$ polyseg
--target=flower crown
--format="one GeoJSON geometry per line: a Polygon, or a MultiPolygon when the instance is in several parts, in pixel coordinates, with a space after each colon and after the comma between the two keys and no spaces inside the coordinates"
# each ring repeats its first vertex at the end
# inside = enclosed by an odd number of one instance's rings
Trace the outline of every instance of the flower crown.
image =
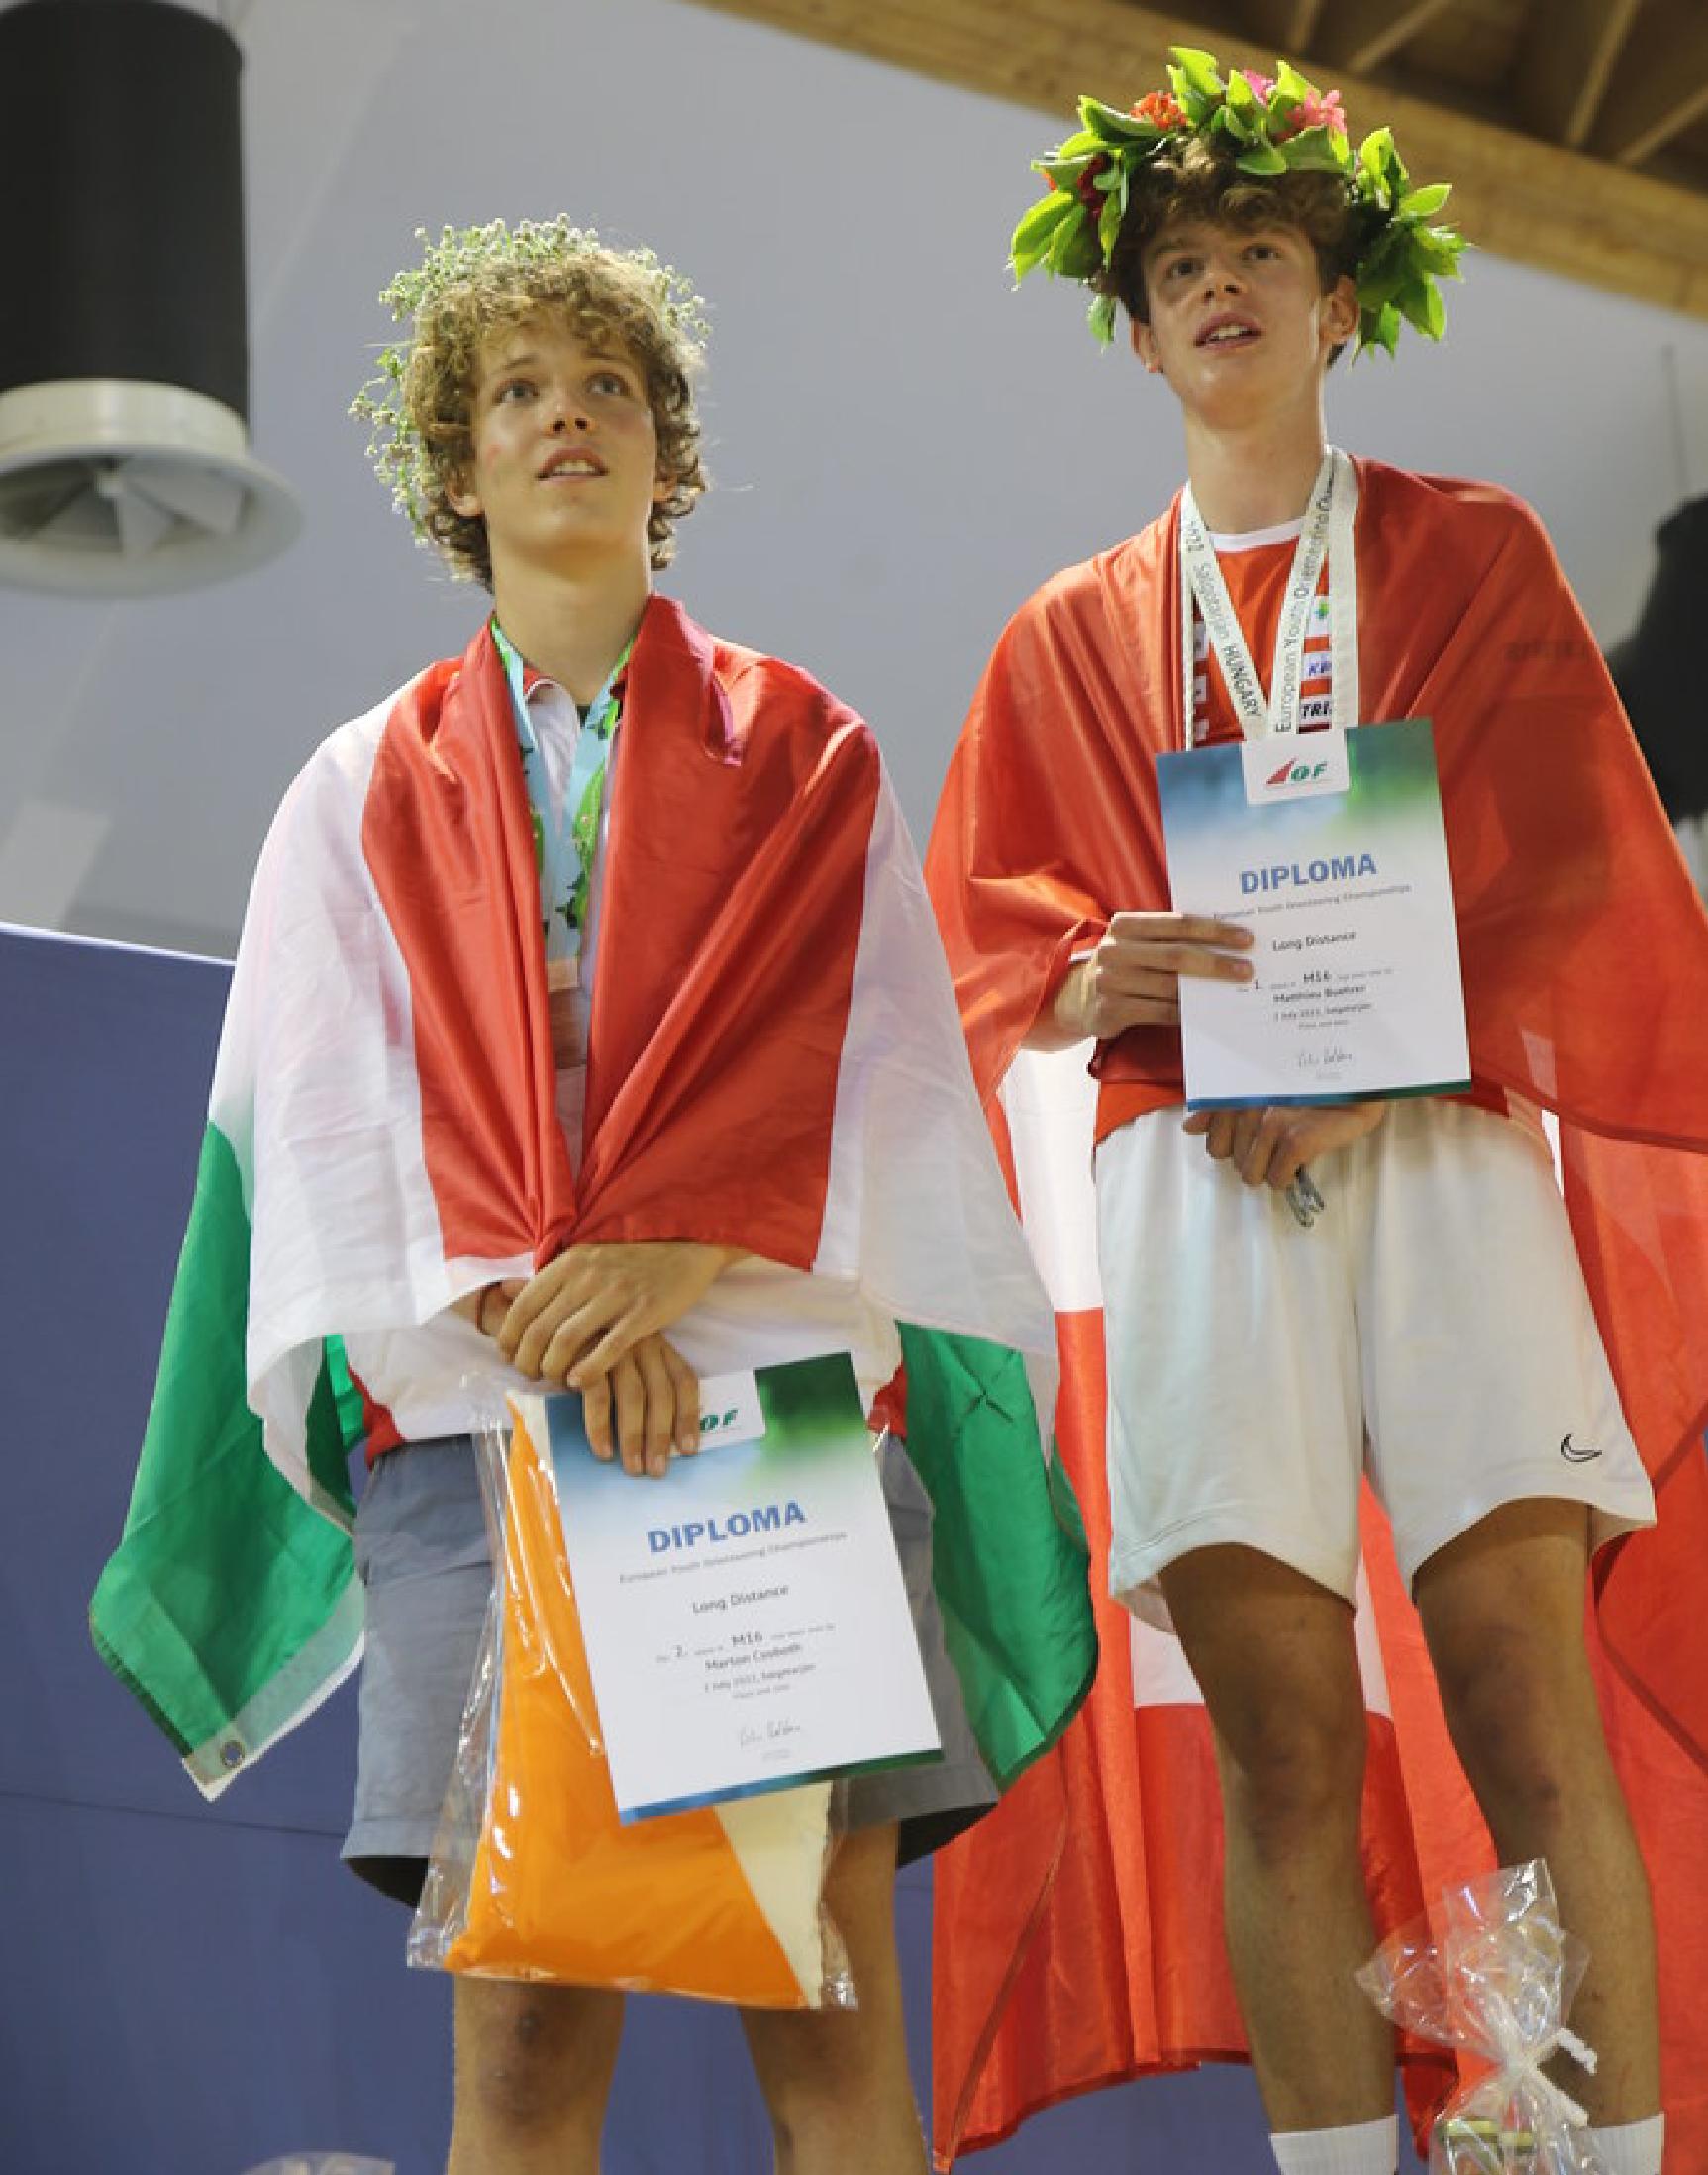
{"type": "Polygon", "coordinates": [[[428,245],[422,264],[399,272],[379,296],[395,323],[411,325],[411,334],[380,351],[375,374],[358,393],[349,413],[370,425],[368,457],[421,541],[432,542],[426,510],[439,480],[432,453],[404,401],[404,385],[414,347],[435,303],[449,291],[508,270],[566,264],[578,257],[600,256],[630,267],[651,292],[659,317],[696,352],[709,330],[703,300],[685,280],[648,248],[617,250],[601,243],[595,230],[576,228],[561,214],[551,222],[522,221],[510,228],[502,219],[458,231],[448,224],[433,244],[425,229],[416,229],[416,240],[428,245]]]}
{"type": "MultiPolygon", "coordinates": [[[[1378,346],[1392,354],[1403,322],[1435,340],[1444,332],[1444,311],[1437,278],[1457,276],[1464,240],[1454,228],[1428,224],[1450,194],[1446,183],[1414,188],[1386,126],[1367,136],[1354,155],[1338,91],[1321,92],[1284,60],[1274,78],[1236,69],[1224,80],[1211,54],[1174,46],[1168,91],[1151,91],[1126,114],[1087,96],[1078,101],[1081,128],[1033,167],[1047,178],[1048,193],[1022,217],[1011,243],[1011,263],[1017,280],[1041,264],[1050,273],[1084,282],[1098,279],[1109,267],[1136,171],[1179,151],[1193,138],[1232,148],[1236,169],[1258,180],[1290,172],[1321,171],[1344,178],[1357,251],[1353,273],[1360,313],[1356,347],[1378,346]]],[[[1089,305],[1090,330],[1107,345],[1115,327],[1116,297],[1100,292],[1089,305]]]]}

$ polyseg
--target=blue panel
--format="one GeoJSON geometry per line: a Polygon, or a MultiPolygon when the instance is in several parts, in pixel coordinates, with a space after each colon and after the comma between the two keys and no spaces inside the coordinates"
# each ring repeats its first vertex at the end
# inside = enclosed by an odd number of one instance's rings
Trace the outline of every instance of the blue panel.
{"type": "Polygon", "coordinates": [[[403,1916],[335,1865],[332,1844],[317,1835],[0,1797],[0,1830],[8,1863],[32,1868],[7,1901],[14,1967],[0,1975],[0,2077],[8,2169],[111,2171],[111,2175],[234,2175],[285,2150],[331,2147],[366,2151],[423,2174],[443,2164],[450,2097],[448,1985],[436,1975],[406,1973],[399,1960],[403,1916]]]}
{"type": "Polygon", "coordinates": [[[0,1135],[9,1144],[0,1249],[0,1296],[14,1453],[8,1460],[8,1513],[0,1555],[0,1633],[17,1727],[0,1733],[0,1787],[211,1820],[344,1831],[351,1714],[317,1717],[311,1745],[290,1745],[209,1813],[145,1713],[94,1660],[85,1625],[88,1596],[122,1530],[196,1165],[229,970],[224,964],[0,930],[0,1135]]]}

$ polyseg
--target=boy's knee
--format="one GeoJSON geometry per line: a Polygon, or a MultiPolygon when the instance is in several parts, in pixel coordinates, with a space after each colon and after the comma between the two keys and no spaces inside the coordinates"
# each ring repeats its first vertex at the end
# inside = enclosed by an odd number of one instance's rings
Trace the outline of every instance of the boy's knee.
{"type": "Polygon", "coordinates": [[[1256,1850],[1288,1853],[1312,1836],[1333,1833],[1357,1819],[1364,1765],[1364,1719],[1361,1711],[1347,1713],[1338,1709],[1312,1714],[1247,1711],[1233,1730],[1220,1729],[1222,1775],[1227,1816],[1256,1850]]]}
{"type": "Polygon", "coordinates": [[[898,2003],[880,2001],[868,2008],[788,2014],[747,2012],[744,2018],[756,2075],[765,2098],[779,2170],[807,2166],[864,2166],[885,2175],[924,2175],[925,2153],[898,2003]]]}
{"type": "Polygon", "coordinates": [[[621,1998],[573,1988],[466,1981],[459,1983],[456,2010],[456,2086],[459,2099],[472,2100],[484,2125],[497,2126],[514,2138],[551,2134],[567,2122],[583,2119],[597,2123],[602,2116],[621,2025],[621,1998]]]}
{"type": "Polygon", "coordinates": [[[1360,1681],[1347,1625],[1320,1610],[1311,1628],[1301,1633],[1280,1613],[1272,1626],[1256,1616],[1236,1642],[1217,1636],[1207,1645],[1187,1635],[1185,1648],[1212,1721],[1229,1815],[1259,1847],[1270,1836],[1282,1847],[1319,1823],[1355,1818],[1364,1772],[1366,1724],[1360,1681]]]}
{"type": "Polygon", "coordinates": [[[1575,1786],[1605,1765],[1607,1754],[1600,1714],[1587,1668],[1520,1628],[1485,1627],[1476,1639],[1439,1644],[1432,1653],[1451,1739],[1479,1798],[1497,1797],[1509,1817],[1546,1825],[1575,1786]]]}

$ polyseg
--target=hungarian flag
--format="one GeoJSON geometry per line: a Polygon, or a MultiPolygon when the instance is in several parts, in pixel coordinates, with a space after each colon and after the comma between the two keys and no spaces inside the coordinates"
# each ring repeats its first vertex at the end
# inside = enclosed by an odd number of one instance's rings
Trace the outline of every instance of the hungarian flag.
{"type": "Polygon", "coordinates": [[[291,788],[262,852],[236,964],[199,1173],[129,1520],[90,1608],[96,1647],[152,1713],[210,1796],[322,1700],[358,1657],[361,1631],[345,1467],[354,1359],[371,1446],[469,1426],[467,1376],[498,1367],[495,1348],[447,1308],[490,1279],[526,1276],[573,1242],[691,1239],[743,1248],[775,1270],[752,1279],[754,1318],[836,1288],[900,1325],[911,1393],[910,1452],[937,1504],[936,1576],[948,1642],[987,1763],[1005,1783],[1054,1741],[1089,1682],[1095,1661],[1078,1522],[1049,1451],[1057,1375],[1053,1328],[979,1112],[947,971],[916,859],[867,729],[798,669],[716,641],[667,600],[651,599],[636,639],[611,788],[591,1021],[584,1160],[575,1172],[557,1115],[532,831],[505,678],[489,633],[331,737],[291,788]]]}
{"type": "MultiPolygon", "coordinates": [[[[1582,618],[1535,519],[1504,492],[1357,462],[1358,660],[1366,718],[1433,717],[1476,1080],[1556,1112],[1561,1176],[1578,1250],[1627,1414],[1655,1486],[1659,1522],[1597,1558],[1591,1639],[1607,1728],[1651,1877],[1658,1928],[1669,2167],[1708,2166],[1708,1878],[1699,1841],[1708,1827],[1708,927],[1582,618]]],[[[1015,616],[996,648],[947,784],[927,863],[980,1087],[1055,1308],[1063,1371],[1057,1443],[1082,1507],[1100,1594],[1109,1541],[1102,1330],[1089,1160],[1099,1096],[1180,1102],[1179,1041],[1171,1030],[1136,1030],[1101,1049],[1041,1058],[1020,1045],[1073,954],[1095,944],[1113,910],[1168,907],[1155,757],[1181,744],[1177,510],[1112,551],[1058,576],[1015,616]]],[[[1105,2083],[1246,2054],[1221,1932],[1221,1814],[1205,1715],[1175,1644],[1101,1600],[1102,1666],[1091,1700],[1057,1747],[987,1820],[937,1858],[934,2137],[939,2161],[1009,2134],[1031,2111],[1105,2083]]],[[[1447,1738],[1420,1629],[1376,1507],[1366,1495],[1358,1640],[1369,1712],[1364,1865],[1381,1933],[1492,1863],[1491,1845],[1447,1738]]],[[[1440,2097],[1449,2075],[1439,2052],[1402,2044],[1414,2115],[1440,2097]]]]}

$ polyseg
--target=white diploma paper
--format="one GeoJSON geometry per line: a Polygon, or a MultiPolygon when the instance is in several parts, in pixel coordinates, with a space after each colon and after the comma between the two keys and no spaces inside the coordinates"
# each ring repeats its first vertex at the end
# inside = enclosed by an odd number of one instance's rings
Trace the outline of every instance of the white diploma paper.
{"type": "Polygon", "coordinates": [[[1470,1083],[1462,985],[1430,720],[1411,719],[1388,724],[1261,738],[1158,758],[1160,799],[1173,908],[1244,924],[1254,932],[1253,981],[1240,984],[1182,976],[1179,986],[1187,1104],[1191,1108],[1275,1102],[1309,1103],[1464,1089],[1470,1083]]]}
{"type": "Polygon", "coordinates": [[[625,1821],[874,1765],[902,1764],[939,1755],[940,1744],[887,1511],[850,1356],[846,1352],[701,1381],[702,1448],[693,1458],[673,1458],[663,1480],[639,1479],[591,1456],[574,1394],[518,1402],[549,1446],[601,1730],[620,1814],[625,1821]]]}

